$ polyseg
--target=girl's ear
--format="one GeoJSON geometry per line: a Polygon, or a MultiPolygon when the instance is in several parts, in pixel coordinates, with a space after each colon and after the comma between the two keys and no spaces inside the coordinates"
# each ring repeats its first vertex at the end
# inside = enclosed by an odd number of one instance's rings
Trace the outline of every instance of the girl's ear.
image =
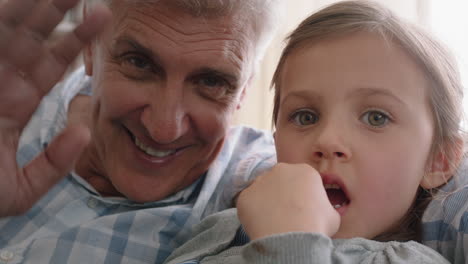
{"type": "Polygon", "coordinates": [[[426,190],[438,187],[448,182],[455,173],[458,166],[461,160],[463,152],[463,140],[459,139],[448,147],[446,152],[438,151],[434,156],[429,166],[429,170],[420,182],[420,186],[426,190]]]}

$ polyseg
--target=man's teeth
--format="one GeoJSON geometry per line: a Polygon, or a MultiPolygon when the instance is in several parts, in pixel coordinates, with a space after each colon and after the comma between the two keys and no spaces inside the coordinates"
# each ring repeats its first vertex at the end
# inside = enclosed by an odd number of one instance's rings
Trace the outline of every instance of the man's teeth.
{"type": "Polygon", "coordinates": [[[176,152],[176,150],[164,151],[159,151],[154,149],[150,147],[145,145],[136,138],[135,139],[135,143],[138,148],[147,154],[151,156],[159,158],[163,158],[168,156],[176,152]]]}

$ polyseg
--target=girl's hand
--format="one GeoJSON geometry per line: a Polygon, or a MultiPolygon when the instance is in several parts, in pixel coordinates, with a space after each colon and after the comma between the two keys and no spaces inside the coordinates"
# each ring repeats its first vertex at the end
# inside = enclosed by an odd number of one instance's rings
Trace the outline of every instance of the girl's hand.
{"type": "Polygon", "coordinates": [[[248,235],[252,240],[276,234],[290,232],[308,232],[321,233],[330,237],[336,233],[340,225],[340,215],[332,206],[329,201],[320,175],[315,169],[308,165],[304,164],[280,164],[275,166],[269,171],[261,175],[246,189],[240,193],[237,202],[237,206],[239,218],[248,235]]]}

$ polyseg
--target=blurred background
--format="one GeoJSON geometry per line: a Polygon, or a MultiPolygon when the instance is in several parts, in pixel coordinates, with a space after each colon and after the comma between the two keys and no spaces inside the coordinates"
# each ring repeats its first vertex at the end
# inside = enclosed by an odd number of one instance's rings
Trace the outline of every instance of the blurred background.
{"type": "MultiPolygon", "coordinates": [[[[465,89],[468,89],[468,1],[464,0],[375,0],[391,9],[400,16],[421,26],[432,33],[446,44],[457,57],[464,83],[465,89]]],[[[301,21],[313,12],[339,0],[283,0],[287,1],[284,20],[262,63],[261,69],[256,78],[253,85],[247,92],[247,97],[235,118],[235,124],[247,125],[262,129],[271,129],[271,121],[273,94],[270,90],[270,83],[272,75],[284,44],[283,40],[289,32],[293,30],[301,21]]],[[[81,19],[81,4],[67,15],[66,19],[56,30],[57,37],[72,28],[75,23],[81,19]]],[[[465,108],[468,112],[468,101],[465,97],[465,108]]],[[[78,58],[75,67],[81,63],[78,58]]]]}

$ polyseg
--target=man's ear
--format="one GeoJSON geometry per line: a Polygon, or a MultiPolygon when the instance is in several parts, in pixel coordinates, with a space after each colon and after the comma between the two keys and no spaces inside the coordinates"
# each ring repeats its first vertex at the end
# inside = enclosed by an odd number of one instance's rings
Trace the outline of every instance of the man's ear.
{"type": "Polygon", "coordinates": [[[245,85],[243,88],[241,93],[240,96],[238,103],[236,107],[237,110],[240,110],[242,106],[242,104],[245,99],[247,87],[251,85],[245,85]]]}
{"type": "Polygon", "coordinates": [[[242,104],[245,99],[247,93],[247,89],[252,86],[253,80],[254,78],[252,77],[256,74],[252,74],[249,78],[246,83],[242,89],[237,106],[236,107],[237,110],[240,110],[242,106],[242,104]]]}
{"type": "Polygon", "coordinates": [[[242,103],[243,103],[245,99],[245,95],[247,94],[247,87],[249,87],[251,83],[251,80],[249,79],[242,89],[242,91],[240,95],[239,100],[237,103],[236,110],[240,110],[242,107],[242,103]]]}
{"type": "Polygon", "coordinates": [[[448,148],[446,152],[440,151],[434,155],[429,165],[429,169],[425,176],[421,179],[420,186],[425,189],[430,189],[438,187],[448,182],[455,173],[458,166],[460,162],[463,152],[463,140],[460,139],[455,142],[448,148]]]}

